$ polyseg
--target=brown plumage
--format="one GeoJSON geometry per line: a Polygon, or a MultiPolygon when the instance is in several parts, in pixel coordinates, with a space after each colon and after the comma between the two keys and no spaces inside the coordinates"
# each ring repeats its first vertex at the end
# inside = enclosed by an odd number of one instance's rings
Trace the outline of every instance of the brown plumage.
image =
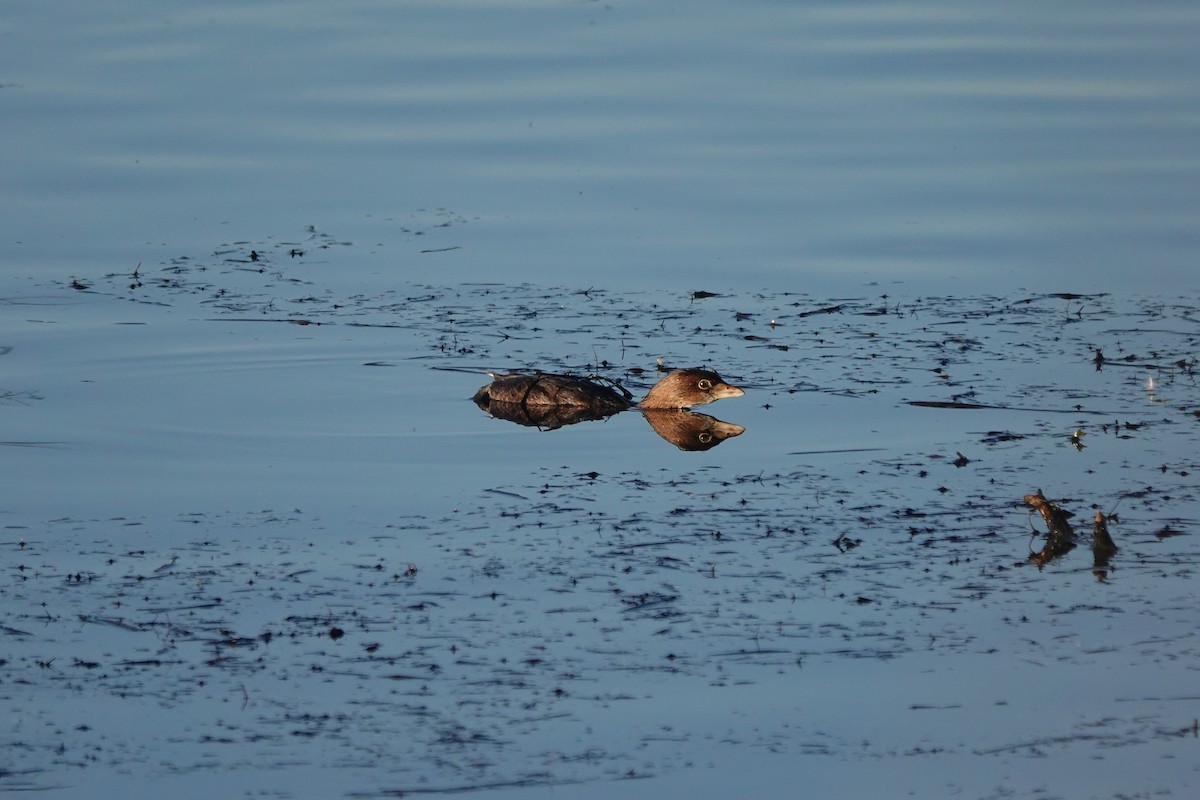
{"type": "Polygon", "coordinates": [[[697,368],[674,370],[659,381],[641,402],[635,404],[631,394],[622,387],[576,376],[544,374],[524,375],[517,374],[495,375],[493,382],[479,389],[474,396],[475,403],[486,409],[492,402],[527,406],[563,406],[588,408],[608,414],[634,407],[646,409],[680,409],[710,403],[716,400],[745,395],[743,390],[727,383],[714,371],[697,368]]]}

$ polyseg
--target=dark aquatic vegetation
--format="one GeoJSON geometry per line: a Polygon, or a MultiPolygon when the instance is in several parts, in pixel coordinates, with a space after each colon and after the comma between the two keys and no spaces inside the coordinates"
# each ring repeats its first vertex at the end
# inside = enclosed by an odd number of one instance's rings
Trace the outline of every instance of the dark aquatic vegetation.
{"type": "Polygon", "coordinates": [[[214,767],[289,790],[312,777],[311,795],[373,797],[489,790],[489,797],[524,797],[521,787],[581,784],[589,797],[609,796],[616,775],[639,797],[684,795],[697,758],[725,758],[732,781],[804,768],[831,785],[848,771],[878,778],[862,797],[907,783],[908,793],[939,797],[961,774],[1022,797],[1020,760],[1054,759],[1064,781],[1111,779],[1116,789],[1103,795],[1094,782],[1059,794],[1102,796],[1172,791],[1188,780],[1195,631],[1197,412],[1195,299],[1092,297],[1065,320],[1058,297],[837,298],[736,293],[696,300],[677,290],[633,294],[536,286],[407,284],[354,295],[324,278],[333,238],[231,243],[214,254],[92,277],[88,297],[61,281],[44,315],[76,324],[81,309],[100,316],[57,350],[24,350],[46,324],[32,321],[0,346],[7,390],[37,388],[37,397],[0,395],[0,411],[11,425],[5,523],[0,715],[17,720],[2,740],[30,769],[0,771],[0,788],[127,796],[129,774],[192,786],[211,781],[214,767]],[[463,405],[461,375],[491,364],[539,363],[547,373],[501,378],[475,398],[492,417],[546,429],[633,411],[681,450],[706,450],[745,429],[684,408],[636,403],[661,352],[684,363],[718,363],[763,400],[739,406],[757,435],[713,457],[676,458],[629,438],[631,414],[552,437],[476,436],[494,423],[463,405]],[[1030,527],[1019,499],[1041,484],[1045,512],[1116,507],[1088,534],[1079,522],[1030,527]],[[85,353],[125,355],[114,374],[94,384],[78,372],[85,353]],[[111,442],[95,437],[92,390],[110,391],[111,442]],[[90,453],[122,465],[107,483],[90,453]],[[885,709],[862,686],[888,685],[885,709]],[[489,389],[513,384],[522,394],[501,399],[489,389]],[[122,726],[125,703],[145,724],[122,726]],[[194,463],[204,481],[177,480],[194,463]],[[1154,689],[1137,690],[1150,667],[1154,689]]]}
{"type": "Polygon", "coordinates": [[[1024,503],[1042,516],[1048,527],[1045,545],[1041,551],[1029,555],[1029,562],[1041,567],[1071,551],[1076,545],[1074,532],[1069,521],[1073,514],[1047,499],[1039,488],[1037,493],[1025,495],[1024,503]]]}

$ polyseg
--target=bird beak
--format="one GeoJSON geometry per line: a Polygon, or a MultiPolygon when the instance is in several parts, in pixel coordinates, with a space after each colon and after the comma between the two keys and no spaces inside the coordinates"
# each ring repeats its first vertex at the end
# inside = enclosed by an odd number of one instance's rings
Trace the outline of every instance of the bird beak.
{"type": "Polygon", "coordinates": [[[744,396],[744,390],[738,387],[723,382],[714,386],[710,392],[714,400],[724,399],[744,396]]]}

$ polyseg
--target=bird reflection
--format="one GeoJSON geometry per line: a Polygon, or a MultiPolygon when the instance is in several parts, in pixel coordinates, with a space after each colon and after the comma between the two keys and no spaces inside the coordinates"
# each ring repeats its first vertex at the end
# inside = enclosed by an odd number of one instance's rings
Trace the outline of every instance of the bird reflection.
{"type": "MultiPolygon", "coordinates": [[[[666,441],[685,451],[703,451],[711,449],[726,440],[742,434],[745,430],[743,426],[722,421],[708,415],[681,409],[644,409],[642,414],[655,432],[666,441]]],[[[481,409],[494,418],[544,430],[554,430],[568,425],[606,419],[620,411],[584,406],[557,406],[504,402],[477,396],[473,399],[481,409]]]]}
{"type": "Polygon", "coordinates": [[[543,405],[491,400],[485,395],[478,394],[472,399],[480,408],[494,418],[506,420],[520,425],[534,427],[545,430],[552,430],[582,422],[601,420],[618,413],[620,409],[591,406],[543,405]]]}
{"type": "Polygon", "coordinates": [[[713,448],[727,439],[741,435],[746,430],[743,426],[722,421],[708,415],[686,410],[648,410],[642,412],[655,432],[663,439],[686,451],[703,451],[713,448]]]}

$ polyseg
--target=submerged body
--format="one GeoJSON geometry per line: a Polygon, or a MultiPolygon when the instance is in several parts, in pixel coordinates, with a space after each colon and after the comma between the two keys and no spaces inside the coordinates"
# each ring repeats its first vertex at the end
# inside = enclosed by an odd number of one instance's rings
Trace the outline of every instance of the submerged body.
{"type": "Polygon", "coordinates": [[[675,370],[660,380],[639,403],[634,403],[631,394],[617,384],[607,384],[578,376],[545,374],[523,375],[518,374],[496,375],[492,383],[480,388],[474,396],[475,402],[486,409],[492,404],[513,404],[522,406],[583,408],[606,414],[635,407],[645,409],[679,409],[711,403],[715,400],[745,395],[742,389],[727,383],[714,371],[696,368],[675,370]]]}

